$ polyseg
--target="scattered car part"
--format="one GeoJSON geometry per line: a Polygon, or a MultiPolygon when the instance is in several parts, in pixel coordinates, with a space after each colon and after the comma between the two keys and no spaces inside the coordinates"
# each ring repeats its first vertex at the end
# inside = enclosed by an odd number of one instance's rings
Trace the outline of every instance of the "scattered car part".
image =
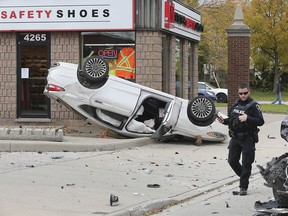
{"type": "MultiPolygon", "coordinates": [[[[271,161],[267,163],[265,168],[259,165],[257,165],[258,169],[259,169],[261,174],[268,184],[267,186],[272,187],[274,197],[278,205],[278,207],[281,207],[288,208],[288,153],[286,153],[278,157],[274,157],[271,161]]],[[[281,128],[280,130],[281,136],[284,140],[288,141],[287,133],[288,129],[288,117],[286,117],[281,123],[281,128]]]]}
{"type": "Polygon", "coordinates": [[[281,126],[281,137],[288,142],[288,116],[282,121],[281,126]]]}
{"type": "Polygon", "coordinates": [[[268,184],[267,186],[272,187],[274,197],[278,205],[278,207],[283,207],[287,208],[288,206],[288,190],[287,192],[288,186],[288,180],[287,175],[288,169],[287,164],[288,166],[288,153],[286,153],[278,157],[273,157],[271,161],[267,163],[265,168],[259,165],[257,165],[258,169],[259,169],[262,176],[268,184]]]}

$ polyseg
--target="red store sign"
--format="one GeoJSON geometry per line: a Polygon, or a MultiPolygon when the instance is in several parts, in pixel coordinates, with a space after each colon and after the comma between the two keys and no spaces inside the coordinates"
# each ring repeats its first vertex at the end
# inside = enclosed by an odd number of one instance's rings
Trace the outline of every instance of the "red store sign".
{"type": "Polygon", "coordinates": [[[200,14],[197,13],[188,8],[185,7],[177,2],[170,1],[168,0],[163,0],[164,9],[163,9],[162,13],[163,19],[162,28],[178,34],[194,38],[192,39],[200,40],[200,33],[203,32],[203,26],[200,21],[200,14]]]}
{"type": "Polygon", "coordinates": [[[176,23],[192,30],[203,32],[203,25],[200,23],[195,21],[190,18],[180,14],[180,13],[175,12],[175,6],[173,2],[167,1],[165,3],[165,28],[174,28],[174,23],[176,23]]]}

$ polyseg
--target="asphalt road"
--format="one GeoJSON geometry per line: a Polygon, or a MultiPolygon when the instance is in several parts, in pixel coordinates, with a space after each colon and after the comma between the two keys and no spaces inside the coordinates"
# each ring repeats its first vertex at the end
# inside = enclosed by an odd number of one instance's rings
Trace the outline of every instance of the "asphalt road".
{"type": "MultiPolygon", "coordinates": [[[[160,143],[145,143],[144,139],[125,140],[114,144],[111,140],[78,137],[69,139],[69,145],[79,145],[84,146],[88,143],[94,142],[102,147],[102,151],[84,152],[46,152],[42,151],[28,152],[0,152],[0,215],[9,216],[15,215],[28,216],[66,216],[103,215],[133,216],[144,215],[149,212],[157,214],[170,215],[252,215],[254,211],[254,203],[259,200],[266,201],[272,197],[272,191],[263,185],[264,181],[258,173],[257,164],[264,165],[273,157],[278,156],[287,151],[287,143],[280,136],[280,124],[285,115],[265,114],[265,123],[260,132],[260,141],[257,145],[256,160],[253,166],[253,176],[247,197],[232,196],[232,191],[238,189],[238,179],[227,163],[227,152],[228,140],[223,143],[205,143],[201,146],[197,146],[190,142],[160,143]],[[109,200],[110,194],[116,194],[119,198],[117,205],[110,206],[109,200]],[[158,211],[167,206],[172,206],[161,213],[158,211]],[[114,146],[107,150],[105,145],[114,146]]],[[[35,145],[31,144],[34,149],[44,144],[35,145]]],[[[20,146],[22,141],[17,141],[20,146]]],[[[27,149],[29,144],[25,143],[27,149]]]]}

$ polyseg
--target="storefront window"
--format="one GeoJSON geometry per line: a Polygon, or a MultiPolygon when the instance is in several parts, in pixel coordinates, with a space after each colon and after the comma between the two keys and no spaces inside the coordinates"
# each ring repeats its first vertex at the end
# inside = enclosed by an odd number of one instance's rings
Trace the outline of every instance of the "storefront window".
{"type": "Polygon", "coordinates": [[[109,74],[133,81],[135,81],[136,76],[135,73],[135,32],[82,32],[82,62],[79,64],[83,64],[86,58],[92,55],[96,55],[102,57],[106,59],[109,65],[109,74]]]}
{"type": "Polygon", "coordinates": [[[183,45],[182,41],[178,38],[176,38],[175,57],[176,55],[176,69],[175,73],[176,77],[176,96],[181,97],[183,97],[183,45]]]}

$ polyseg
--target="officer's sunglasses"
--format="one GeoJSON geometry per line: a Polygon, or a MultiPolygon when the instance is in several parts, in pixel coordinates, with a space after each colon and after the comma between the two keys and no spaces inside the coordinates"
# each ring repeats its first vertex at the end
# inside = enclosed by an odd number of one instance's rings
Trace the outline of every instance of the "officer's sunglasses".
{"type": "Polygon", "coordinates": [[[247,95],[249,93],[247,92],[238,92],[239,95],[247,95]]]}

